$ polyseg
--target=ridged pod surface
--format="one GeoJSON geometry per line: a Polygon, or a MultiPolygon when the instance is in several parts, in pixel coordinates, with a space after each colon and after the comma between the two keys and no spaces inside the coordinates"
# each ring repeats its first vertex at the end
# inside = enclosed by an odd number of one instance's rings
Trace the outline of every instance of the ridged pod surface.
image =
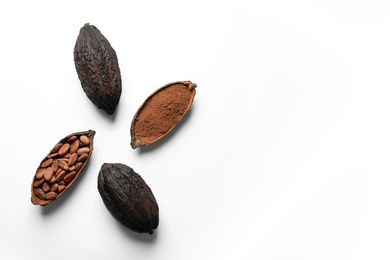
{"type": "Polygon", "coordinates": [[[138,147],[152,144],[164,137],[173,129],[186,114],[189,110],[193,102],[194,97],[196,93],[196,84],[189,81],[176,81],[165,85],[151,94],[138,109],[133,118],[130,129],[131,141],[131,147],[134,149],[138,147]]]}
{"type": "Polygon", "coordinates": [[[109,115],[113,115],[119,102],[122,90],[122,86],[121,75],[117,56],[115,51],[112,47],[110,43],[102,33],[93,25],[86,23],[80,30],[74,49],[74,60],[77,73],[84,91],[88,98],[99,108],[104,110],[109,115]]]}
{"type": "Polygon", "coordinates": [[[157,228],[159,221],[159,208],[156,200],[150,188],[138,173],[137,173],[130,167],[124,164],[118,163],[104,163],[98,175],[98,190],[107,209],[115,219],[126,227],[135,232],[152,234],[153,230],[157,228]]]}

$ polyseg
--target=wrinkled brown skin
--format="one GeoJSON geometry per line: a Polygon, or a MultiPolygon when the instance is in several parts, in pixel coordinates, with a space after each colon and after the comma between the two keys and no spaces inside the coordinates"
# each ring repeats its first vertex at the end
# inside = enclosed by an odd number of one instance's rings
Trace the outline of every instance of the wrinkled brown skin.
{"type": "Polygon", "coordinates": [[[158,228],[159,218],[159,209],[155,198],[150,188],[141,177],[140,175],[127,165],[119,163],[104,163],[102,166],[98,176],[98,190],[107,209],[116,220],[134,232],[152,234],[154,229],[158,228]]]}
{"type": "Polygon", "coordinates": [[[122,90],[121,74],[116,53],[104,35],[94,26],[86,23],[80,30],[74,49],[74,60],[77,73],[84,91],[89,99],[99,108],[104,110],[109,115],[114,114],[120,98],[122,90]]]}

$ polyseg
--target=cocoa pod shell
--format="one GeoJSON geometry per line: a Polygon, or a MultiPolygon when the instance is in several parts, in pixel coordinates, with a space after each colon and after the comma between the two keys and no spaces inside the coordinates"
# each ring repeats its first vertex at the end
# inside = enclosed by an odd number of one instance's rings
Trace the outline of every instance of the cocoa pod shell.
{"type": "Polygon", "coordinates": [[[135,149],[141,146],[146,146],[154,143],[166,136],[180,121],[188,112],[193,102],[196,92],[197,85],[189,81],[175,81],[167,84],[158,89],[149,96],[138,109],[133,118],[130,129],[131,143],[131,147],[135,149]]]}
{"type": "Polygon", "coordinates": [[[102,33],[93,25],[86,23],[80,30],[74,49],[74,60],[77,73],[83,89],[88,98],[100,109],[102,109],[109,115],[113,115],[119,102],[122,90],[122,85],[121,74],[116,53],[110,43],[102,33]]]}
{"type": "Polygon", "coordinates": [[[113,217],[127,228],[135,232],[152,234],[154,229],[158,228],[159,218],[159,208],[156,200],[150,188],[138,173],[137,173],[130,167],[124,164],[118,163],[104,163],[101,167],[98,177],[98,190],[105,206],[113,217]]]}
{"type": "Polygon", "coordinates": [[[88,163],[93,151],[93,140],[96,133],[94,130],[77,132],[70,134],[58,141],[54,147],[50,151],[41,161],[35,172],[31,186],[31,202],[36,205],[44,206],[61,197],[72,185],[81,174],[88,163]],[[87,146],[89,150],[87,157],[79,166],[77,170],[72,174],[72,178],[68,177],[68,182],[61,183],[63,177],[70,172],[62,169],[58,166],[64,164],[68,168],[67,162],[70,160],[64,155],[62,156],[58,151],[63,147],[68,147],[70,142],[80,137],[84,137],[88,139],[89,143],[87,146]],[[41,185],[50,185],[51,191],[47,193],[42,193],[41,185]],[[47,163],[50,161],[54,162],[51,164],[47,163]],[[57,188],[61,185],[60,189],[57,188]]]}

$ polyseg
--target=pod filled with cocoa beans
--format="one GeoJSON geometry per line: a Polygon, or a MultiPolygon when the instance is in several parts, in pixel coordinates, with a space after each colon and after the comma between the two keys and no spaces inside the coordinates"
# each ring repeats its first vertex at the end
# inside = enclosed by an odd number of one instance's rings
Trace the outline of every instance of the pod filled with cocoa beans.
{"type": "Polygon", "coordinates": [[[93,139],[96,132],[93,130],[73,133],[63,138],[57,142],[47,155],[43,158],[35,172],[31,186],[31,202],[36,205],[44,206],[57,199],[65,193],[69,189],[79,176],[88,162],[92,154],[93,146],[93,139]]]}

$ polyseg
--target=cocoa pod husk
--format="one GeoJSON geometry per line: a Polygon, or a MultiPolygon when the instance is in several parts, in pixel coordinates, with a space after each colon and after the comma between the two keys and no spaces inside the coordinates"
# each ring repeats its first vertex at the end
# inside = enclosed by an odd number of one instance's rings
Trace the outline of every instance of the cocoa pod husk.
{"type": "Polygon", "coordinates": [[[139,233],[147,233],[152,234],[154,229],[158,228],[159,220],[159,208],[156,200],[150,188],[138,173],[137,173],[130,167],[124,164],[118,163],[104,163],[101,167],[98,176],[98,190],[105,206],[112,216],[119,222],[132,231],[139,233]]]}
{"type": "Polygon", "coordinates": [[[175,81],[167,84],[158,89],[149,96],[138,109],[133,118],[130,129],[131,143],[131,147],[135,149],[141,146],[149,145],[154,143],[166,136],[179,122],[188,112],[193,102],[196,92],[197,85],[189,81],[175,81]]]}
{"type": "MultiPolygon", "coordinates": [[[[72,185],[80,175],[89,161],[93,150],[93,140],[96,132],[92,129],[87,131],[77,132],[70,134],[58,141],[50,151],[41,161],[35,172],[31,186],[31,202],[36,205],[44,206],[61,197],[72,185]],[[73,142],[75,137],[77,138],[75,139],[86,138],[90,141],[86,147],[88,147],[89,151],[87,158],[83,160],[82,165],[78,165],[77,170],[73,172],[69,170],[69,160],[66,154],[62,155],[57,152],[60,150],[67,150],[69,145],[70,147],[73,142]],[[66,177],[66,183],[62,181],[66,177]],[[53,163],[48,163],[50,159],[53,163]]],[[[79,148],[83,149],[84,147],[79,148]]]]}
{"type": "Polygon", "coordinates": [[[109,115],[113,115],[119,102],[122,90],[122,84],[121,75],[117,55],[110,43],[102,33],[93,25],[86,23],[80,30],[74,49],[74,60],[77,73],[83,89],[88,98],[100,109],[102,109],[109,115]]]}

